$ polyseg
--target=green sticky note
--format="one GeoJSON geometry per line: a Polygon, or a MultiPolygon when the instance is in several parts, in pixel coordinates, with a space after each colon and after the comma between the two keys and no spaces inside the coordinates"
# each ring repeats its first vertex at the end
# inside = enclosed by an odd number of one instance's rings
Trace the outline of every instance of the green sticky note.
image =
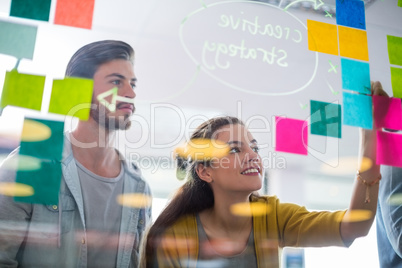
{"type": "Polygon", "coordinates": [[[35,119],[28,119],[45,125],[51,129],[51,136],[44,140],[34,141],[21,141],[19,155],[33,157],[41,160],[41,168],[34,170],[17,170],[16,181],[18,183],[25,184],[31,186],[34,190],[34,195],[23,197],[14,197],[15,201],[19,202],[49,204],[58,204],[58,196],[62,174],[61,165],[64,138],[63,134],[64,128],[64,122],[47,120],[35,119]]]}
{"type": "Polygon", "coordinates": [[[342,125],[341,112],[341,105],[332,103],[329,103],[311,100],[310,102],[311,118],[311,134],[319,135],[328,136],[339,138],[341,138],[341,129],[342,125]]]}
{"type": "Polygon", "coordinates": [[[30,196],[18,196],[14,197],[15,202],[36,203],[48,205],[58,204],[58,197],[61,179],[62,175],[61,162],[52,161],[48,161],[42,160],[41,168],[37,170],[27,171],[17,171],[17,182],[23,184],[31,186],[34,190],[34,194],[30,196]]]}
{"type": "MultiPolygon", "coordinates": [[[[43,139],[33,141],[27,136],[21,141],[20,146],[20,154],[25,155],[36,157],[42,159],[50,159],[61,160],[62,158],[63,142],[64,122],[60,121],[56,121],[41,119],[26,118],[25,121],[26,122],[32,121],[37,122],[46,126],[51,129],[51,135],[43,139]]],[[[33,129],[29,128],[32,131],[38,132],[40,136],[40,128],[33,129]]],[[[23,132],[26,125],[24,122],[23,132]]]]}
{"type": "Polygon", "coordinates": [[[402,65],[402,37],[399,37],[387,35],[388,51],[389,58],[390,64],[398,65],[402,65]]]}
{"type": "Polygon", "coordinates": [[[51,4],[51,0],[12,0],[11,5],[10,12],[10,16],[18,17],[37,20],[44,21],[49,21],[49,17],[51,4]]]}
{"type": "Polygon", "coordinates": [[[13,23],[10,22],[0,21],[0,34],[1,38],[0,47],[0,53],[13,56],[19,59],[24,58],[29,59],[33,59],[34,50],[36,41],[37,31],[37,27],[33,26],[13,23]]]}
{"type": "Polygon", "coordinates": [[[398,6],[401,7],[402,7],[402,0],[398,0],[398,6]]]}
{"type": "Polygon", "coordinates": [[[42,99],[44,88],[45,80],[45,76],[41,76],[25,74],[18,73],[15,69],[11,71],[6,73],[2,94],[0,101],[0,109],[2,109],[8,105],[26,108],[36,110],[41,110],[42,99]]]}
{"type": "Polygon", "coordinates": [[[391,67],[391,81],[393,93],[393,96],[396,98],[402,98],[402,68],[391,67]]]}
{"type": "Polygon", "coordinates": [[[93,80],[89,79],[79,78],[74,78],[70,77],[62,80],[54,80],[52,90],[49,108],[49,113],[54,113],[72,116],[76,117],[82,120],[88,120],[89,115],[90,111],[90,105],[92,100],[93,88],[93,80]]]}

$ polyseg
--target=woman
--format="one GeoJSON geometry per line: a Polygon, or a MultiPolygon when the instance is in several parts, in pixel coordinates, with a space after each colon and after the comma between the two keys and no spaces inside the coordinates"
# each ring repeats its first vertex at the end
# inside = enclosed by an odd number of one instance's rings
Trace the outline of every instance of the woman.
{"type": "MultiPolygon", "coordinates": [[[[221,117],[212,119],[202,124],[191,136],[191,140],[199,138],[224,142],[230,147],[229,154],[225,157],[192,161],[188,169],[188,180],[179,190],[150,229],[145,242],[145,259],[142,264],[148,267],[279,267],[278,248],[286,246],[298,247],[315,246],[349,246],[356,238],[367,234],[375,216],[380,175],[379,166],[375,164],[375,131],[362,130],[360,156],[372,159],[374,164],[368,170],[358,173],[349,209],[345,211],[327,212],[309,212],[303,207],[293,204],[283,204],[274,196],[259,196],[254,193],[262,187],[263,169],[257,143],[241,121],[232,117],[221,117]],[[236,204],[262,204],[266,213],[243,216],[234,213],[233,209],[236,204]],[[353,211],[362,211],[369,212],[365,221],[350,221],[353,211]]],[[[387,95],[376,81],[372,87],[373,94],[387,95]]]]}

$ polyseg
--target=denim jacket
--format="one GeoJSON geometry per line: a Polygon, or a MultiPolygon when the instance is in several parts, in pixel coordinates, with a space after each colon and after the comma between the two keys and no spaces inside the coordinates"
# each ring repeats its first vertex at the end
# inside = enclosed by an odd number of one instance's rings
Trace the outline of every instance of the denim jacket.
{"type": "Polygon", "coordinates": [[[381,166],[381,173],[383,178],[380,183],[379,196],[376,221],[377,221],[377,242],[380,265],[381,268],[402,268],[402,206],[401,202],[402,188],[402,168],[387,166],[381,166]]]}
{"type": "MultiPolygon", "coordinates": [[[[78,267],[82,268],[87,267],[87,257],[86,226],[83,208],[83,198],[75,160],[73,156],[70,142],[65,137],[62,165],[62,177],[59,196],[59,204],[48,205],[14,202],[13,197],[0,195],[0,267],[78,267]]],[[[151,217],[151,207],[145,208],[135,208],[123,206],[116,267],[137,267],[139,260],[139,246],[146,225],[150,223],[151,217]]],[[[151,195],[148,184],[142,179],[140,171],[134,164],[123,161],[123,166],[125,170],[124,181],[124,193],[143,193],[147,195],[151,195]]],[[[0,168],[0,182],[14,182],[16,171],[0,168]]],[[[17,156],[18,152],[16,149],[8,158],[17,156]]]]}

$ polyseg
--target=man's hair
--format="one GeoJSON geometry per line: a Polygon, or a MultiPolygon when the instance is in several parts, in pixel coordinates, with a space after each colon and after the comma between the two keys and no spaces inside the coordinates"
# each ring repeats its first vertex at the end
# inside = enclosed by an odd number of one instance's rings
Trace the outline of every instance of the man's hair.
{"type": "Polygon", "coordinates": [[[65,77],[76,77],[87,78],[92,79],[99,66],[110,61],[118,59],[123,59],[128,61],[133,62],[134,58],[134,51],[132,47],[128,44],[124,42],[120,41],[112,40],[102,40],[104,41],[99,41],[88,44],[82,47],[73,55],[68,64],[66,70],[65,77]]]}

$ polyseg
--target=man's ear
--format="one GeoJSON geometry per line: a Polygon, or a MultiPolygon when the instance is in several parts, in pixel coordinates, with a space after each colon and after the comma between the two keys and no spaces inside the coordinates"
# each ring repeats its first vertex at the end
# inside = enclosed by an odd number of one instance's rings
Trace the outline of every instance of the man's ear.
{"type": "Polygon", "coordinates": [[[195,170],[200,179],[208,183],[211,183],[213,180],[211,172],[211,168],[202,163],[201,163],[197,165],[195,170]]]}

